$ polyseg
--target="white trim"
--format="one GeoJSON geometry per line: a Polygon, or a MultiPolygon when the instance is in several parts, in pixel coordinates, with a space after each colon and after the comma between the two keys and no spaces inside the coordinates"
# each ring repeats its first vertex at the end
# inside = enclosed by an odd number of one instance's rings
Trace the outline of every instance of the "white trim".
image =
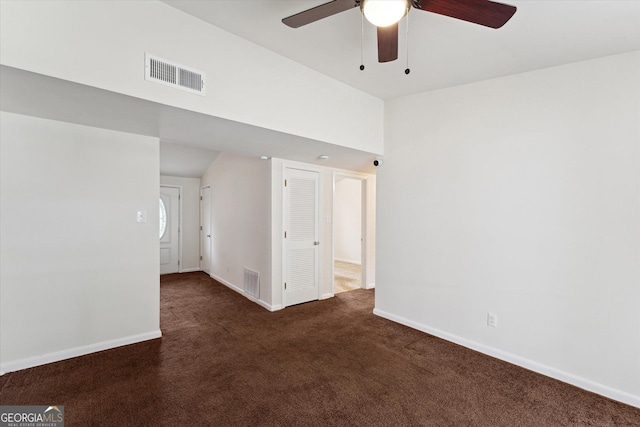
{"type": "Polygon", "coordinates": [[[210,277],[215,280],[231,289],[245,297],[251,301],[272,312],[277,311],[283,308],[281,305],[275,305],[273,306],[263,301],[258,299],[247,293],[241,288],[213,274],[210,274],[210,277]]]}
{"type": "Polygon", "coordinates": [[[114,348],[137,343],[153,339],[160,338],[162,334],[161,330],[154,331],[130,336],[126,337],[72,348],[59,351],[3,363],[0,369],[3,373],[11,372],[60,361],[89,354],[114,348]]]}
{"type": "Polygon", "coordinates": [[[376,315],[435,336],[507,362],[511,363],[549,377],[553,378],[580,388],[618,401],[633,406],[640,408],[640,397],[593,381],[535,361],[482,344],[417,322],[412,321],[403,317],[376,308],[372,311],[376,315]]]}
{"type": "Polygon", "coordinates": [[[335,296],[334,293],[324,293],[326,294],[322,294],[319,299],[322,300],[331,298],[335,296]]]}
{"type": "Polygon", "coordinates": [[[370,283],[372,284],[367,284],[365,288],[366,289],[374,289],[375,287],[375,283],[370,283]]]}
{"type": "Polygon", "coordinates": [[[193,268],[188,268],[182,269],[181,273],[195,272],[202,271],[201,268],[197,267],[193,268]]]}

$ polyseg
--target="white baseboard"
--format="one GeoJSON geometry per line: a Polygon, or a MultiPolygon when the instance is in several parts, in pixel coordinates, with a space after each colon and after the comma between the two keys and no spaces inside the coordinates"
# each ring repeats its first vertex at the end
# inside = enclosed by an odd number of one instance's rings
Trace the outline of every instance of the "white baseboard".
{"type": "Polygon", "coordinates": [[[150,332],[102,342],[72,348],[45,354],[3,363],[0,367],[2,374],[60,361],[97,352],[158,338],[162,336],[161,330],[150,332]]]}
{"type": "Polygon", "coordinates": [[[193,272],[202,271],[201,269],[196,267],[197,268],[185,268],[181,270],[181,273],[193,272]]]}
{"type": "Polygon", "coordinates": [[[324,293],[326,294],[322,294],[319,298],[319,300],[322,300],[334,297],[334,293],[324,293]]]}
{"type": "Polygon", "coordinates": [[[242,295],[251,301],[257,304],[270,311],[277,311],[283,308],[281,305],[275,305],[273,306],[263,301],[258,299],[247,293],[241,288],[213,274],[210,274],[210,277],[231,289],[242,295]]]}
{"type": "Polygon", "coordinates": [[[348,263],[357,265],[361,265],[361,261],[350,260],[346,259],[338,258],[334,258],[334,261],[336,261],[348,263]]]}
{"type": "Polygon", "coordinates": [[[575,386],[580,388],[609,398],[633,406],[640,408],[640,396],[634,395],[572,374],[547,365],[542,364],[529,359],[469,340],[423,324],[415,322],[400,316],[375,308],[372,312],[376,315],[438,337],[499,359],[575,386]]]}
{"type": "Polygon", "coordinates": [[[374,289],[375,287],[375,283],[370,283],[372,284],[367,284],[365,288],[366,289],[374,289]]]}

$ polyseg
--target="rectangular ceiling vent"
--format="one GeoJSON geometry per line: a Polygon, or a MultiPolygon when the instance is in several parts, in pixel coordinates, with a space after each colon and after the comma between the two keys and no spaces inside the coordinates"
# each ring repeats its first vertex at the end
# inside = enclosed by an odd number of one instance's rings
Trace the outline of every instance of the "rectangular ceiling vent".
{"type": "Polygon", "coordinates": [[[203,96],[205,95],[205,77],[204,73],[176,63],[145,53],[145,80],[152,81],[203,96]]]}
{"type": "Polygon", "coordinates": [[[251,270],[247,268],[244,268],[244,291],[250,295],[258,299],[260,298],[259,287],[259,273],[255,271],[251,270]]]}

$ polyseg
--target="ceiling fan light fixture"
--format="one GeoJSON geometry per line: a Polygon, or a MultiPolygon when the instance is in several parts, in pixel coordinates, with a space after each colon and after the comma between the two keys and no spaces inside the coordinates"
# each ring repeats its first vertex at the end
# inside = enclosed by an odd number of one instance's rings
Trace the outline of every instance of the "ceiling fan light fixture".
{"type": "Polygon", "coordinates": [[[408,8],[408,0],[364,0],[361,4],[362,12],[369,22],[378,27],[386,27],[395,24],[406,15],[408,8]]]}

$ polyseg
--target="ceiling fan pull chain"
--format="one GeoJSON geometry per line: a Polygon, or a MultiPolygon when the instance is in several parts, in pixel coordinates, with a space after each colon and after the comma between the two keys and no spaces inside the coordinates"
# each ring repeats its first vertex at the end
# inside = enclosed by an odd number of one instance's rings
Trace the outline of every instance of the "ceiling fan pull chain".
{"type": "Polygon", "coordinates": [[[362,72],[365,68],[364,64],[363,63],[363,52],[364,46],[363,48],[364,38],[364,16],[361,12],[361,62],[360,69],[362,72]]]}
{"type": "Polygon", "coordinates": [[[405,73],[407,76],[410,72],[409,65],[409,8],[407,9],[406,20],[406,41],[405,39],[406,47],[406,66],[405,73]]]}

